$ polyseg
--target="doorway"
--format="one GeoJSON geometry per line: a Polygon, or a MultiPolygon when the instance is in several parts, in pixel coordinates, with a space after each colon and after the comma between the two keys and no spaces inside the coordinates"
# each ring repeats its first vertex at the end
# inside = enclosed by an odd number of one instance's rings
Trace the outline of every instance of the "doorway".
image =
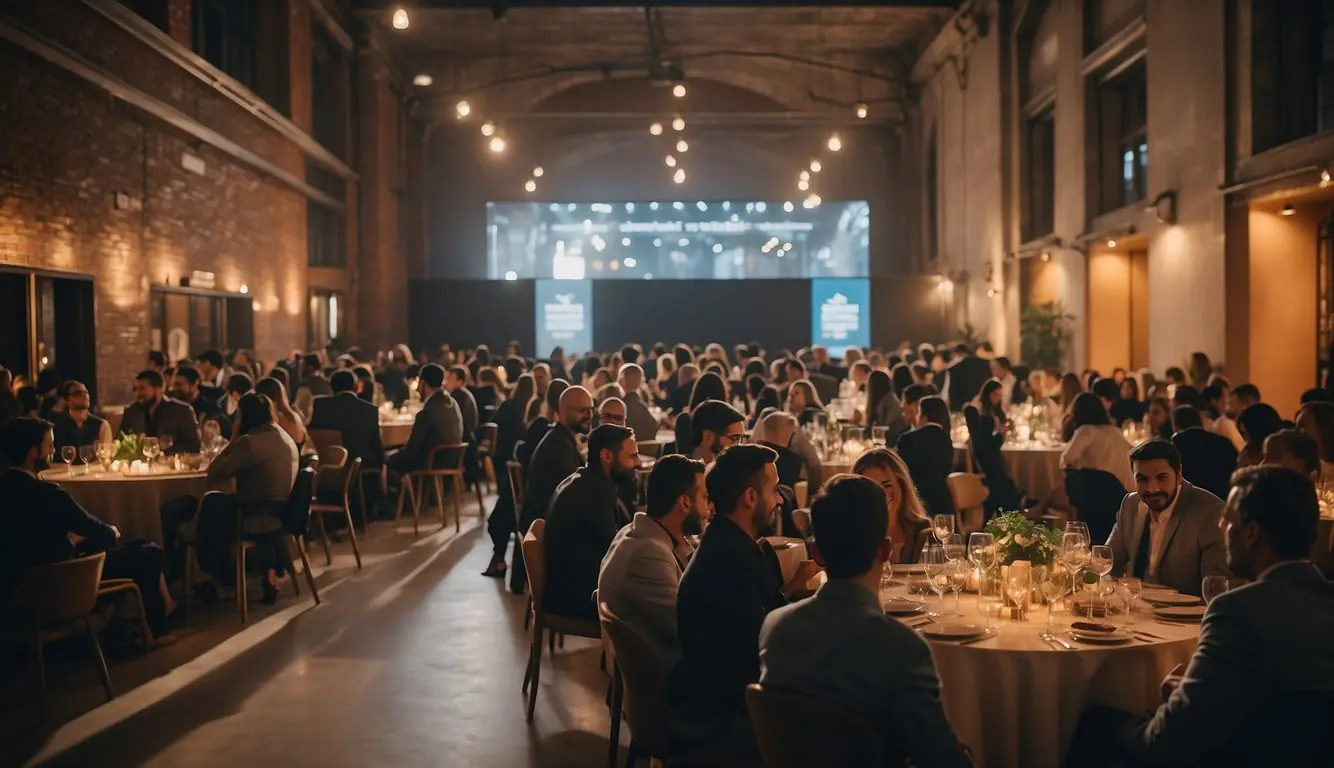
{"type": "Polygon", "coordinates": [[[1143,246],[1119,244],[1116,248],[1102,247],[1090,251],[1088,265],[1088,308],[1087,343],[1089,368],[1108,376],[1116,367],[1132,371],[1147,366],[1149,362],[1148,289],[1148,253],[1143,246]]]}
{"type": "Polygon", "coordinates": [[[90,277],[77,275],[0,269],[0,364],[31,382],[43,368],[55,368],[62,381],[77,380],[86,384],[92,397],[96,401],[96,352],[93,283],[90,277]]]}

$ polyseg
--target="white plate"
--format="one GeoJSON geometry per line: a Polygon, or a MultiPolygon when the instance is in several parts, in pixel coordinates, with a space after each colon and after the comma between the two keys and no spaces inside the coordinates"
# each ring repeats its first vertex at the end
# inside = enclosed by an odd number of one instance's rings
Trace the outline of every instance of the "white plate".
{"type": "Polygon", "coordinates": [[[919,613],[924,607],[924,603],[916,601],[903,599],[899,598],[886,601],[884,608],[885,613],[892,616],[909,615],[919,613]]]}
{"type": "Polygon", "coordinates": [[[1135,638],[1128,630],[1120,629],[1109,633],[1101,632],[1093,632],[1071,629],[1070,633],[1073,638],[1082,642],[1105,644],[1119,644],[1131,641],[1135,638]]]}
{"type": "Polygon", "coordinates": [[[1206,613],[1206,606],[1187,606],[1160,608],[1154,611],[1154,615],[1158,618],[1170,621],[1185,622],[1200,622],[1206,613]]]}
{"type": "Polygon", "coordinates": [[[895,564],[892,566],[894,574],[925,574],[925,564],[915,563],[913,564],[895,564]]]}
{"type": "Polygon", "coordinates": [[[1170,591],[1145,591],[1141,594],[1141,598],[1147,601],[1167,606],[1192,606],[1200,604],[1200,598],[1193,596],[1170,591]]]}
{"type": "Polygon", "coordinates": [[[986,633],[986,628],[980,625],[959,623],[940,623],[928,625],[920,630],[924,636],[938,639],[959,640],[981,636],[986,633]]]}

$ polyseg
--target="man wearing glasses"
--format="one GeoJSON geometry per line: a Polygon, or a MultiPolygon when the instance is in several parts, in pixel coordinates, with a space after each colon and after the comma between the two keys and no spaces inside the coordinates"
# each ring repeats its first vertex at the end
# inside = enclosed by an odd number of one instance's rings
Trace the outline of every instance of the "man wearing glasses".
{"type": "Polygon", "coordinates": [[[744,428],[745,416],[727,403],[716,400],[708,400],[699,404],[692,412],[692,425],[696,447],[692,455],[708,464],[713,462],[723,450],[733,445],[745,443],[747,440],[744,428]]]}
{"type": "Polygon", "coordinates": [[[603,400],[598,406],[598,425],[609,424],[623,427],[627,425],[627,410],[625,402],[619,398],[613,397],[603,400]]]}
{"type": "Polygon", "coordinates": [[[83,383],[76,381],[68,381],[62,386],[65,405],[65,413],[56,415],[53,431],[55,455],[59,455],[62,448],[68,445],[76,447],[112,441],[112,432],[109,422],[91,413],[91,408],[89,391],[83,383]]]}

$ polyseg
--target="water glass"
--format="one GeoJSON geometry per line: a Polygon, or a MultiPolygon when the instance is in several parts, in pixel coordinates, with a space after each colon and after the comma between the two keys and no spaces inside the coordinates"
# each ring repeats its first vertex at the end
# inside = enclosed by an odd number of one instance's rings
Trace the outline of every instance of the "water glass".
{"type": "Polygon", "coordinates": [[[151,468],[155,458],[160,455],[162,450],[159,438],[153,437],[145,437],[142,441],[141,451],[151,468]]]}
{"type": "Polygon", "coordinates": [[[1006,576],[1004,586],[1006,595],[1017,608],[1020,616],[1024,614],[1028,605],[1031,582],[1031,569],[1011,566],[1006,576]]]}
{"type": "Polygon", "coordinates": [[[882,570],[879,587],[880,597],[883,605],[886,600],[886,593],[893,588],[894,584],[893,579],[893,564],[887,560],[882,566],[882,570]]]}
{"type": "Polygon", "coordinates": [[[1058,565],[1054,564],[1047,566],[1039,566],[1035,568],[1033,577],[1038,583],[1040,592],[1048,605],[1047,620],[1045,630],[1046,634],[1051,634],[1053,629],[1053,614],[1055,605],[1070,589],[1072,582],[1072,576],[1066,569],[1058,565]]]}
{"type": "Polygon", "coordinates": [[[943,544],[949,536],[953,533],[954,525],[954,516],[949,514],[935,514],[932,519],[933,533],[937,541],[943,544]]]}
{"type": "Polygon", "coordinates": [[[1214,599],[1230,589],[1230,584],[1228,578],[1224,576],[1213,575],[1203,577],[1201,595],[1206,605],[1211,604],[1214,599]]]}
{"type": "Polygon", "coordinates": [[[95,445],[90,444],[81,446],[78,449],[79,457],[84,466],[84,475],[90,471],[90,466],[92,462],[97,456],[95,445]]]}
{"type": "Polygon", "coordinates": [[[946,615],[944,609],[944,594],[949,584],[948,569],[950,565],[941,547],[932,548],[928,545],[922,551],[922,560],[929,587],[938,597],[940,610],[932,613],[932,615],[939,616],[946,615]]]}
{"type": "Polygon", "coordinates": [[[1134,613],[1134,606],[1142,593],[1143,585],[1140,579],[1133,577],[1124,577],[1119,579],[1117,587],[1118,593],[1126,603],[1127,626],[1135,624],[1134,613]]]}
{"type": "Polygon", "coordinates": [[[70,445],[66,445],[61,448],[61,458],[67,465],[67,469],[70,476],[73,476],[73,468],[72,463],[77,456],[77,447],[70,445]]]}
{"type": "Polygon", "coordinates": [[[871,440],[873,445],[877,447],[887,447],[887,428],[884,426],[873,426],[871,430],[871,440]]]}

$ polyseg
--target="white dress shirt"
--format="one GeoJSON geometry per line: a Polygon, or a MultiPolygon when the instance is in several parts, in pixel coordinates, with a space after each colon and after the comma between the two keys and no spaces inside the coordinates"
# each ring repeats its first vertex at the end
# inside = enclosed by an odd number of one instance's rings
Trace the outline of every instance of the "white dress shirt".
{"type": "Polygon", "coordinates": [[[1133,491],[1135,487],[1128,454],[1131,447],[1119,429],[1111,425],[1088,425],[1077,428],[1072,439],[1061,455],[1061,468],[1088,469],[1105,471],[1117,477],[1127,492],[1133,491]]]}
{"type": "Polygon", "coordinates": [[[1178,487],[1178,495],[1166,510],[1155,514],[1142,500],[1139,505],[1140,513],[1140,521],[1133,540],[1136,544],[1136,550],[1145,525],[1152,521],[1152,526],[1150,530],[1150,545],[1149,562],[1145,571],[1145,580],[1150,583],[1158,583],[1158,566],[1166,545],[1166,534],[1180,491],[1178,487]]]}
{"type": "Polygon", "coordinates": [[[1234,420],[1225,415],[1220,415],[1218,418],[1213,420],[1211,431],[1228,438],[1233,444],[1236,449],[1240,452],[1244,446],[1244,441],[1234,420]]]}

